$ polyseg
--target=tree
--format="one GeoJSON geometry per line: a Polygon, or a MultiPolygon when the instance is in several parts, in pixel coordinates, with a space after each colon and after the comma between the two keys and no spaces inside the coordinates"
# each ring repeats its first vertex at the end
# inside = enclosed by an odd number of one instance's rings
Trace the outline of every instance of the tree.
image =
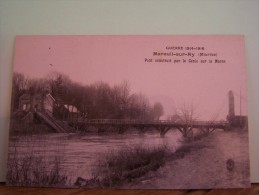
{"type": "Polygon", "coordinates": [[[124,81],[119,85],[115,85],[113,89],[114,100],[117,108],[117,118],[128,118],[129,112],[128,114],[129,110],[130,92],[130,85],[128,81],[124,81]]]}
{"type": "Polygon", "coordinates": [[[180,123],[183,125],[177,129],[182,133],[182,134],[184,138],[192,139],[193,137],[193,126],[194,122],[198,120],[199,116],[199,114],[197,111],[197,105],[195,105],[192,103],[190,104],[184,103],[179,105],[176,111],[176,114],[179,118],[179,123],[180,123]]]}
{"type": "Polygon", "coordinates": [[[18,109],[19,103],[19,98],[27,89],[28,80],[23,74],[14,72],[12,80],[12,103],[11,107],[12,111],[16,111],[14,110],[18,109]]]}
{"type": "Polygon", "coordinates": [[[133,110],[136,114],[134,117],[133,115],[134,119],[148,120],[152,119],[152,110],[153,110],[150,106],[149,100],[148,99],[144,94],[140,93],[138,94],[133,94],[130,99],[131,99],[131,110],[133,110]]]}
{"type": "Polygon", "coordinates": [[[63,120],[67,118],[67,116],[65,112],[63,111],[63,107],[66,101],[67,102],[71,102],[73,99],[73,92],[68,90],[71,88],[72,82],[68,76],[61,73],[55,72],[53,72],[48,75],[47,76],[47,81],[50,87],[49,88],[51,93],[55,100],[54,109],[54,115],[58,118],[63,119],[63,120]]]}
{"type": "Polygon", "coordinates": [[[164,110],[162,104],[160,102],[156,102],[154,105],[153,110],[154,115],[154,119],[159,120],[160,117],[164,114],[164,110]]]}
{"type": "Polygon", "coordinates": [[[94,108],[97,114],[97,117],[100,118],[110,118],[112,117],[111,108],[111,89],[109,85],[107,83],[103,82],[98,82],[94,84],[95,92],[95,99],[92,100],[96,103],[94,103],[94,108]]]}

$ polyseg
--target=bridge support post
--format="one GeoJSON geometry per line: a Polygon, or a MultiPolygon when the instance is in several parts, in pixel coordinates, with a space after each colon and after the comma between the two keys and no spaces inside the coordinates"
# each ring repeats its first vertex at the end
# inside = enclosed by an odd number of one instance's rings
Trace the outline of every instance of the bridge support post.
{"type": "Polygon", "coordinates": [[[161,126],[157,128],[160,130],[160,137],[163,137],[161,138],[165,137],[165,134],[172,128],[170,127],[164,127],[161,126]]]}
{"type": "Polygon", "coordinates": [[[193,127],[192,126],[188,126],[184,125],[186,126],[178,126],[177,128],[180,132],[184,138],[190,140],[191,139],[192,141],[193,135],[193,127]]]}
{"type": "Polygon", "coordinates": [[[139,129],[139,131],[141,134],[146,132],[147,127],[143,125],[139,125],[135,127],[138,129],[139,129]]]}
{"type": "Polygon", "coordinates": [[[123,134],[128,128],[128,127],[124,125],[121,125],[117,127],[118,131],[119,134],[123,134]]]}
{"type": "Polygon", "coordinates": [[[203,134],[207,135],[211,133],[216,130],[216,128],[212,126],[213,127],[208,127],[210,126],[206,127],[201,127],[199,128],[203,134]]]}
{"type": "Polygon", "coordinates": [[[98,135],[100,133],[104,133],[107,128],[107,125],[103,124],[105,125],[100,125],[96,126],[97,130],[98,135]]]}

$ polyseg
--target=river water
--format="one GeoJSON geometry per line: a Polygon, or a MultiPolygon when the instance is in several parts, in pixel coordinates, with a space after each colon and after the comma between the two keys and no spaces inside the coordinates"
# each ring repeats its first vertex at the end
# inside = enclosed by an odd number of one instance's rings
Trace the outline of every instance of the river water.
{"type": "Polygon", "coordinates": [[[170,131],[162,138],[158,131],[151,131],[140,134],[140,133],[136,131],[126,132],[122,134],[115,134],[117,133],[107,134],[56,134],[36,135],[11,137],[9,145],[9,157],[16,151],[20,159],[21,158],[32,153],[33,156],[42,157],[46,163],[46,165],[53,163],[54,159],[58,157],[60,160],[61,174],[68,176],[68,181],[71,185],[76,181],[77,177],[87,178],[87,179],[92,177],[92,171],[97,165],[97,161],[101,159],[103,155],[112,152],[125,148],[130,148],[138,146],[147,147],[153,147],[166,146],[171,151],[175,151],[181,144],[181,135],[178,130],[170,131]]]}

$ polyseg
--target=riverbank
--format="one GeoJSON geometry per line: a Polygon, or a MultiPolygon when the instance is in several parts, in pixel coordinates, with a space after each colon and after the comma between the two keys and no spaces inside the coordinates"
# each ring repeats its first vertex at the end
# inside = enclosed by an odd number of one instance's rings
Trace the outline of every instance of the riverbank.
{"type": "MultiPolygon", "coordinates": [[[[20,156],[27,155],[30,150],[36,157],[44,157],[46,163],[52,163],[52,159],[58,155],[62,157],[60,164],[60,174],[67,176],[67,186],[72,187],[79,177],[92,181],[92,170],[98,167],[97,160],[104,160],[105,154],[109,155],[111,151],[115,154],[123,149],[139,146],[144,147],[142,151],[152,154],[146,157],[147,161],[142,162],[143,158],[143,154],[140,155],[139,161],[135,161],[136,158],[130,154],[123,162],[129,163],[127,174],[122,174],[123,180],[109,187],[117,188],[138,189],[182,189],[212,188],[245,187],[249,186],[248,157],[248,138],[247,131],[232,131],[226,132],[220,131],[216,131],[208,136],[196,141],[182,145],[179,141],[182,135],[177,131],[169,131],[163,139],[157,132],[147,132],[144,134],[134,133],[93,135],[89,134],[85,135],[77,134],[53,134],[26,136],[18,136],[16,140],[12,140],[8,147],[11,155],[15,148],[20,156]],[[159,157],[161,153],[160,151],[154,156],[151,149],[163,147],[167,150],[163,158],[159,157]],[[229,159],[235,163],[231,170],[226,167],[229,159]]],[[[90,188],[93,187],[106,187],[96,181],[103,178],[97,177],[92,185],[80,185],[80,187],[90,188]]],[[[117,163],[116,167],[124,169],[121,163],[117,163]]],[[[110,162],[118,161],[113,155],[110,162]]],[[[120,156],[124,158],[124,154],[120,156]]]]}
{"type": "Polygon", "coordinates": [[[250,186],[249,175],[248,144],[248,135],[247,131],[235,130],[237,131],[222,132],[224,131],[215,132],[207,137],[193,143],[189,153],[185,154],[183,158],[173,159],[169,159],[167,163],[157,171],[151,172],[131,183],[126,184],[121,188],[148,189],[189,189],[224,188],[242,188],[250,186]],[[229,159],[233,159],[234,165],[233,170],[228,170],[226,166],[229,159]]]}

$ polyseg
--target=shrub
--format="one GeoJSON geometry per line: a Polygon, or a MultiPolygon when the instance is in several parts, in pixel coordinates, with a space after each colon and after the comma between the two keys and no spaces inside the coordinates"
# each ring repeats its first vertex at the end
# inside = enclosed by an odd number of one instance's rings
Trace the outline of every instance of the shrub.
{"type": "Polygon", "coordinates": [[[55,158],[54,162],[50,164],[45,162],[44,162],[42,157],[36,157],[32,155],[28,155],[30,156],[19,157],[19,159],[15,158],[9,159],[7,177],[7,184],[11,185],[24,186],[58,186],[65,185],[67,178],[66,176],[60,174],[60,160],[59,158],[55,158]]]}
{"type": "Polygon", "coordinates": [[[129,182],[133,179],[138,178],[144,175],[150,171],[155,171],[164,164],[166,159],[168,155],[168,151],[166,147],[146,148],[139,146],[131,148],[126,148],[116,152],[111,152],[103,156],[98,162],[97,168],[93,172],[94,177],[99,179],[101,185],[106,187],[110,187],[118,185],[124,182],[129,182]]]}
{"type": "MultiPolygon", "coordinates": [[[[17,145],[19,139],[14,137],[9,145],[8,167],[7,176],[7,185],[24,186],[61,186],[66,184],[67,178],[66,176],[61,174],[61,160],[62,160],[61,156],[57,156],[46,161],[43,156],[38,156],[34,149],[33,144],[28,151],[22,152],[18,151],[19,147],[17,145]]],[[[34,139],[31,137],[26,135],[27,144],[31,144],[30,139],[34,139]]]]}

